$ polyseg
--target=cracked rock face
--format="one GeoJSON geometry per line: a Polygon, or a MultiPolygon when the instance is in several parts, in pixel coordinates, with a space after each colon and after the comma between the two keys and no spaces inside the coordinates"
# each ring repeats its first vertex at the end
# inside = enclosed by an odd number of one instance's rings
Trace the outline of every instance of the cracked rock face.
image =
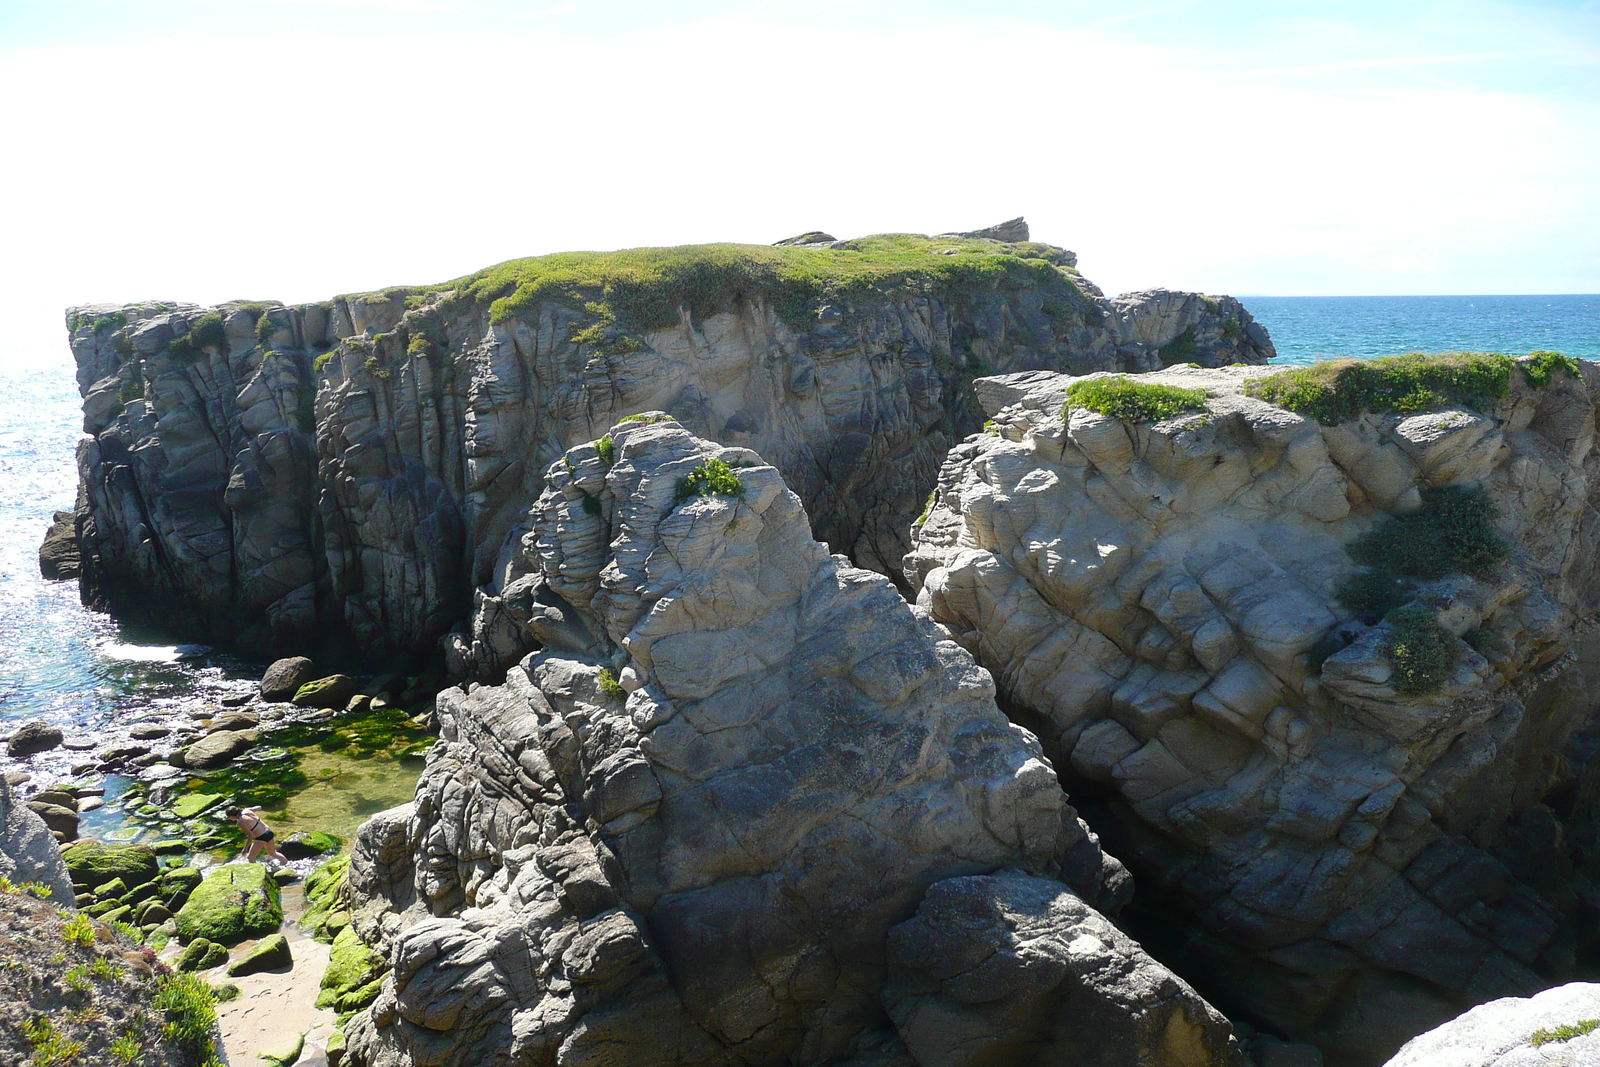
{"type": "Polygon", "coordinates": [[[1124,904],[1132,886],[1071,809],[1034,736],[998,712],[989,674],[881,575],[852,567],[813,539],[800,500],[752,450],[708,444],[665,417],[611,427],[612,451],[579,445],[551,466],[518,553],[527,624],[544,643],[494,687],[469,683],[439,697],[440,735],[411,804],[364,825],[349,872],[356,929],[394,968],[376,1002],[348,1026],[350,1060],[364,1066],[501,1064],[1080,1063],[1196,1067],[1239,1062],[1225,1019],[1101,917],[1124,904]],[[714,459],[730,465],[723,495],[695,495],[691,475],[714,459]]]}
{"type": "MultiPolygon", "coordinates": [[[[236,303],[215,308],[162,304],[76,308],[69,314],[88,439],[79,453],[82,501],[75,519],[86,599],[123,617],[188,621],[196,636],[279,654],[320,651],[381,657],[434,652],[441,637],[470,617],[470,625],[449,643],[454,668],[493,681],[530,649],[517,644],[504,573],[550,462],[631,412],[665,409],[704,437],[752,448],[778,467],[813,515],[818,536],[862,566],[897,576],[907,537],[948,447],[983,421],[967,393],[973,375],[998,370],[1144,370],[1181,359],[1203,363],[1262,362],[1273,354],[1264,330],[1232,299],[1159,292],[1107,300],[1075,271],[1072,253],[1043,244],[989,242],[993,254],[1029,258],[1044,272],[1000,285],[880,286],[810,309],[804,322],[783,317],[760,287],[728,297],[714,313],[682,312],[666,325],[625,331],[579,299],[538,299],[509,314],[455,291],[393,290],[292,307],[236,303]]],[[[825,245],[813,255],[851,255],[825,245]]]]}
{"type": "Polygon", "coordinates": [[[1531,993],[1572,973],[1574,954],[1594,943],[1597,898],[1564,849],[1562,824],[1541,800],[1576,771],[1557,753],[1597,704],[1591,612],[1597,534],[1593,472],[1595,370],[1536,389],[1514,371],[1511,395],[1493,411],[1371,416],[1327,427],[1240,393],[1255,369],[1170,368],[1152,379],[1210,391],[1207,412],[1136,426],[1081,408],[1062,415],[1068,377],[1038,372],[978,380],[976,386],[997,427],[952,449],[905,567],[921,604],[992,672],[1009,708],[1036,731],[1111,848],[1140,877],[1142,908],[1129,917],[1140,937],[1228,1012],[1295,1040],[1319,1043],[1332,1064],[1378,1064],[1409,1037],[1484,999],[1531,993]],[[1385,647],[1392,623],[1358,619],[1334,597],[1336,583],[1354,570],[1347,544],[1392,514],[1416,509],[1426,486],[1480,485],[1497,506],[1512,556],[1481,577],[1456,574],[1414,586],[1409,598],[1448,632],[1454,665],[1436,693],[1398,694],[1385,647]]]}

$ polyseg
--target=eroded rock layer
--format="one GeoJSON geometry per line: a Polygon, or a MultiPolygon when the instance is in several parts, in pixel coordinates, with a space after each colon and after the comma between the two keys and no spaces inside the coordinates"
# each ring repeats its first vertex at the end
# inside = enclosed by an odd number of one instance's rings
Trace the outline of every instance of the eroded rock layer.
{"type": "Polygon", "coordinates": [[[1241,393],[1265,369],[1167,369],[1144,380],[1209,391],[1203,410],[1158,422],[1129,422],[1063,403],[1074,378],[1046,373],[1000,376],[975,383],[996,427],[952,449],[905,566],[922,604],[993,674],[1009,709],[1035,729],[1080,800],[1099,794],[1089,819],[1141,881],[1134,931],[1229,1014],[1323,1049],[1332,1064],[1379,1064],[1406,1039],[1479,1001],[1528,994],[1572,974],[1576,955],[1592,947],[1599,896],[1570,860],[1561,822],[1542,799],[1576,788],[1561,745],[1596,706],[1594,457],[1596,367],[1585,363],[1581,379],[1558,371],[1543,388],[1513,370],[1509,395],[1489,410],[1370,415],[1327,426],[1241,393]],[[1358,571],[1348,551],[1360,535],[1476,487],[1484,491],[1511,552],[1491,567],[1389,585],[1403,612],[1362,617],[1339,599],[1340,582],[1358,571]],[[1446,670],[1431,693],[1396,674],[1399,625],[1437,636],[1446,670]]]}
{"type": "Polygon", "coordinates": [[[440,735],[411,804],[364,825],[349,869],[355,930],[393,965],[376,1002],[348,1026],[350,1061],[362,1067],[525,1064],[1024,1064],[1183,1067],[1239,1063],[1227,1021],[1102,917],[1125,903],[1132,886],[1071,809],[1034,736],[997,711],[990,675],[880,574],[854,568],[813,539],[800,500],[753,450],[704,443],[662,414],[619,424],[551,464],[513,567],[525,591],[524,625],[543,643],[494,686],[469,683],[439,697],[440,735]]]}
{"type": "Polygon", "coordinates": [[[1071,252],[1023,240],[894,236],[770,249],[728,246],[569,255],[514,262],[439,287],[389,290],[296,307],[242,301],[213,308],[164,304],[74,308],[68,315],[89,440],[80,451],[82,500],[73,526],[83,553],[82,588],[91,604],[265,652],[313,650],[336,634],[367,657],[432,652],[443,633],[473,615],[452,651],[455,669],[491,681],[524,653],[501,618],[503,570],[552,459],[631,412],[662,408],[708,438],[751,447],[778,466],[812,513],[819,537],[860,564],[897,577],[906,537],[948,447],[982,422],[967,390],[973,375],[1016,370],[1152,369],[1180,359],[1213,365],[1266,360],[1272,343],[1236,300],[1157,291],[1109,301],[1077,273],[1071,252]]]}

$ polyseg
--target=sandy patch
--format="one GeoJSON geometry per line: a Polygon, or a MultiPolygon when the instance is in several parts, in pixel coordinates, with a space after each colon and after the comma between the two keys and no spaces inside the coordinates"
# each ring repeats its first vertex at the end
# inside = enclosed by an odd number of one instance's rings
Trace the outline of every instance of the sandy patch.
{"type": "MultiPolygon", "coordinates": [[[[239,986],[241,994],[234,1002],[218,1005],[218,1017],[229,1062],[236,1067],[261,1067],[259,1052],[280,1047],[296,1034],[307,1033],[305,1048],[296,1064],[305,1067],[325,1064],[325,1042],[334,1030],[337,1014],[331,1010],[314,1007],[331,948],[306,936],[289,916],[297,917],[304,904],[297,887],[284,891],[286,918],[280,930],[290,943],[293,965],[287,970],[261,972],[236,978],[227,976],[227,964],[202,973],[207,980],[217,985],[231,983],[239,986]]],[[[231,959],[238,959],[257,943],[249,940],[231,949],[231,959]]]]}

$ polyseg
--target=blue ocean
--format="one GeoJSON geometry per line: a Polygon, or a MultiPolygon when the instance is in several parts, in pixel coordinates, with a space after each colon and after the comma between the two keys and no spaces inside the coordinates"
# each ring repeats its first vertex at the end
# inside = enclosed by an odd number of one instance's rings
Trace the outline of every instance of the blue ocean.
{"type": "Polygon", "coordinates": [[[1488,351],[1515,354],[1548,349],[1583,358],[1600,359],[1600,295],[1556,295],[1546,296],[1240,297],[1243,304],[1271,332],[1280,364],[1304,364],[1331,357],[1371,358],[1411,351],[1488,351]]]}
{"type": "MultiPolygon", "coordinates": [[[[75,506],[75,450],[82,423],[70,354],[64,339],[50,351],[0,349],[0,735],[27,719],[46,718],[60,724],[75,747],[34,758],[25,769],[0,753],[0,772],[32,772],[37,785],[67,775],[95,749],[127,740],[128,726],[139,721],[173,719],[192,706],[252,688],[261,668],[199,646],[173,646],[154,634],[135,632],[79,605],[75,582],[48,583],[39,576],[36,551],[53,512],[75,506]]],[[[1485,350],[1520,353],[1543,348],[1600,360],[1600,296],[1432,297],[1257,297],[1241,298],[1272,335],[1282,364],[1303,364],[1330,357],[1368,358],[1408,351],[1485,350]]]]}

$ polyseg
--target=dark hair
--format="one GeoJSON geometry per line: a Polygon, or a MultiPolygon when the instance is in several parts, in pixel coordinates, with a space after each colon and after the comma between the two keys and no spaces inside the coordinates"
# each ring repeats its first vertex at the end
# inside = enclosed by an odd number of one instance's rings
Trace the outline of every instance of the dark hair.
{"type": "Polygon", "coordinates": [[[225,813],[229,818],[236,818],[242,814],[242,809],[236,806],[231,806],[226,808],[225,813]]]}

